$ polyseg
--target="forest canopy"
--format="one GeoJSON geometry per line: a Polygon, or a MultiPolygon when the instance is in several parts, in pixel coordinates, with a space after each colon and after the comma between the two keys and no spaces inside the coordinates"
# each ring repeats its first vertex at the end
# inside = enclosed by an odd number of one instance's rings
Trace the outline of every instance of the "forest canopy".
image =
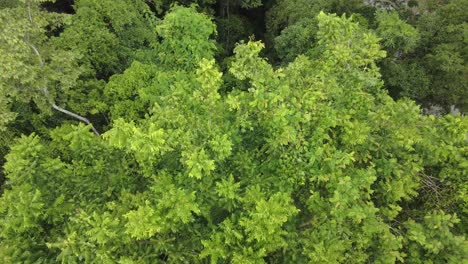
{"type": "Polygon", "coordinates": [[[0,7],[0,263],[445,263],[466,263],[468,254],[467,230],[468,174],[467,64],[468,0],[179,0],[1,0],[0,7]]]}

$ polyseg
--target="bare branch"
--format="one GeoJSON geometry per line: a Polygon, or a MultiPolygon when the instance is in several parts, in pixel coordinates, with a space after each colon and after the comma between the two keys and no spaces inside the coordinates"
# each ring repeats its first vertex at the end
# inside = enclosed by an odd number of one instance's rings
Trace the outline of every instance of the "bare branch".
{"type": "Polygon", "coordinates": [[[33,24],[33,22],[31,12],[31,1],[29,0],[28,3],[28,18],[31,24],[33,24]]]}
{"type": "Polygon", "coordinates": [[[365,4],[370,5],[374,7],[387,8],[393,9],[394,10],[398,8],[398,5],[392,1],[390,0],[366,0],[365,3],[365,4]]]}
{"type": "Polygon", "coordinates": [[[41,56],[39,52],[35,46],[28,42],[26,42],[34,52],[38,58],[39,59],[39,63],[41,67],[44,67],[44,63],[41,56]]]}
{"type": "MultiPolygon", "coordinates": [[[[90,121],[86,118],[70,111],[58,106],[49,98],[49,94],[48,90],[45,86],[42,90],[46,99],[52,106],[52,108],[60,112],[79,120],[83,122],[88,125],[90,125],[93,132],[98,136],[100,136],[99,132],[97,131],[90,121]]],[[[42,69],[44,66],[44,62],[40,53],[36,47],[32,44],[27,41],[25,41],[30,47],[38,58],[39,60],[39,65],[40,65],[42,69]]],[[[31,14],[31,1],[28,1],[28,18],[31,24],[33,24],[33,22],[31,14]]]]}
{"type": "Polygon", "coordinates": [[[438,183],[438,179],[435,177],[421,172],[420,174],[423,185],[422,188],[425,189],[429,189],[428,192],[428,193],[433,194],[436,200],[439,201],[440,193],[440,187],[438,183]]]}
{"type": "Polygon", "coordinates": [[[90,125],[93,132],[98,136],[100,136],[99,132],[95,129],[91,122],[86,118],[72,112],[67,110],[60,107],[55,104],[52,104],[52,107],[56,110],[63,113],[68,115],[85,123],[88,125],[90,125]]]}

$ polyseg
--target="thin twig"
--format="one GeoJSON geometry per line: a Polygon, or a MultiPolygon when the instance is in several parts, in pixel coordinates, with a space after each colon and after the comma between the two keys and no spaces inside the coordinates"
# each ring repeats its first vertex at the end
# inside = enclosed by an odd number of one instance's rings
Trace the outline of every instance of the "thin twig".
{"type": "Polygon", "coordinates": [[[420,174],[423,185],[424,183],[423,189],[425,188],[429,188],[435,196],[435,197],[438,203],[439,202],[440,192],[439,193],[440,187],[437,183],[438,179],[438,178],[435,177],[421,172],[420,174]]]}
{"type": "Polygon", "coordinates": [[[39,59],[39,63],[41,67],[44,67],[44,63],[41,56],[39,52],[35,46],[28,42],[26,42],[34,52],[38,58],[39,59]]]}
{"type": "Polygon", "coordinates": [[[29,0],[28,3],[28,17],[31,24],[34,24],[32,19],[31,10],[31,1],[29,0]]]}

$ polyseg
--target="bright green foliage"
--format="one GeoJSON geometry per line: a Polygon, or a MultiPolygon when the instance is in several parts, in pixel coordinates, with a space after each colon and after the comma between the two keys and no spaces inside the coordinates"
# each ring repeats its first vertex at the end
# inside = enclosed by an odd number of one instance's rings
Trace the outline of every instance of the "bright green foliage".
{"type": "Polygon", "coordinates": [[[197,14],[195,10],[191,8],[187,8],[175,7],[164,19],[162,23],[156,27],[157,34],[164,40],[155,45],[155,50],[157,62],[164,66],[171,68],[177,68],[192,69],[196,67],[203,58],[209,58],[213,56],[215,47],[215,42],[208,39],[215,33],[215,26],[204,14],[197,14]]]}
{"type": "Polygon", "coordinates": [[[123,190],[135,185],[130,183],[136,179],[127,177],[122,169],[131,166],[123,157],[104,146],[103,142],[88,132],[89,128],[82,126],[74,128],[67,126],[52,132],[52,141],[45,147],[43,142],[36,135],[21,138],[7,157],[6,171],[8,180],[0,203],[2,233],[1,234],[1,257],[3,263],[31,263],[36,261],[40,263],[50,263],[56,260],[58,251],[48,249],[48,243],[59,239],[73,222],[72,216],[79,217],[82,210],[97,210],[99,205],[110,199],[123,190]],[[90,204],[91,199],[95,205],[90,204]]]}
{"type": "Polygon", "coordinates": [[[422,223],[416,223],[413,219],[408,220],[405,224],[407,235],[407,241],[404,242],[408,244],[408,262],[413,263],[423,263],[423,259],[428,259],[433,263],[462,263],[465,261],[468,254],[468,242],[461,236],[456,236],[451,233],[450,230],[460,220],[454,215],[448,215],[442,212],[432,212],[425,216],[422,223]],[[446,254],[441,254],[442,251],[446,254]]]}
{"type": "Polygon", "coordinates": [[[104,90],[105,99],[111,116],[112,127],[99,138],[90,133],[87,126],[62,125],[43,137],[32,134],[19,139],[8,154],[5,169],[7,181],[0,199],[0,260],[6,263],[349,263],[417,263],[446,262],[462,263],[466,257],[466,201],[467,119],[459,116],[434,117],[421,115],[419,106],[407,99],[395,101],[385,93],[377,64],[387,53],[380,48],[381,39],[346,16],[318,14],[315,44],[307,56],[299,56],[283,67],[275,68],[260,55],[264,46],[261,42],[250,41],[236,46],[229,71],[239,86],[230,87],[222,95],[223,77],[214,59],[214,25],[210,18],[190,8],[176,6],[156,25],[157,41],[122,73],[111,77],[104,90]]]}
{"type": "Polygon", "coordinates": [[[104,93],[109,102],[109,110],[113,119],[117,119],[119,117],[124,117],[130,120],[136,120],[144,116],[144,114],[148,111],[149,107],[139,96],[139,90],[151,82],[156,71],[156,66],[142,64],[138,62],[134,62],[122,75],[115,75],[111,77],[105,88],[104,93]]]}

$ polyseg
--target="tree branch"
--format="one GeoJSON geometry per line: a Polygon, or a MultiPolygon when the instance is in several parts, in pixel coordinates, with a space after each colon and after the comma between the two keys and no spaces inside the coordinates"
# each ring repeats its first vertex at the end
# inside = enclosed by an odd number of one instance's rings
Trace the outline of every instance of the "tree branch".
{"type": "MultiPolygon", "coordinates": [[[[58,106],[51,100],[50,101],[48,89],[45,86],[43,89],[44,96],[45,96],[47,101],[52,105],[52,108],[60,112],[79,120],[83,122],[88,125],[90,125],[93,132],[98,136],[100,136],[99,132],[97,131],[90,121],[86,118],[70,111],[58,106]]],[[[40,65],[42,69],[44,66],[44,62],[41,55],[36,47],[32,44],[27,41],[25,41],[33,51],[38,58],[39,60],[39,65],[40,65]]],[[[31,24],[33,24],[33,22],[31,14],[31,10],[30,1],[28,1],[28,18],[31,24]]]]}
{"type": "Polygon", "coordinates": [[[41,67],[44,67],[44,63],[40,54],[36,47],[30,43],[26,41],[26,42],[34,52],[38,58],[39,59],[39,63],[41,67]]]}
{"type": "Polygon", "coordinates": [[[31,10],[31,1],[28,1],[28,18],[31,24],[34,24],[32,19],[31,10]]]}
{"type": "Polygon", "coordinates": [[[390,7],[390,8],[394,10],[398,7],[396,3],[395,3],[390,0],[369,0],[365,2],[369,5],[369,4],[374,7],[378,7],[379,4],[382,7],[380,8],[385,7],[385,5],[390,7]]]}
{"type": "Polygon", "coordinates": [[[56,110],[70,116],[79,120],[91,126],[92,131],[98,136],[100,136],[99,132],[95,129],[91,122],[86,118],[72,112],[62,108],[56,105],[57,104],[52,104],[52,107],[56,110]]]}

